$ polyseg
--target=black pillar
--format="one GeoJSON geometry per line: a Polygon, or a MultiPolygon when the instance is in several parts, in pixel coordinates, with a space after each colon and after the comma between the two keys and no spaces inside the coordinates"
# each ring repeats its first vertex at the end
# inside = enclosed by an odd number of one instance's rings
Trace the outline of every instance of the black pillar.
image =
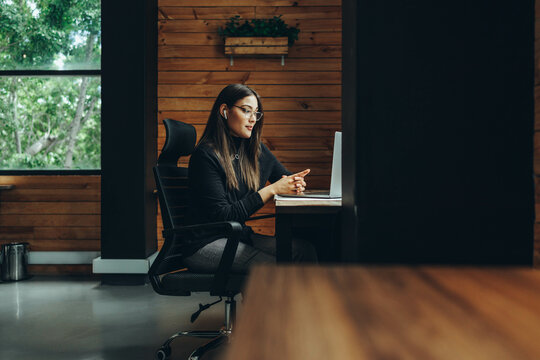
{"type": "Polygon", "coordinates": [[[532,260],[534,212],[533,174],[534,70],[534,0],[518,0],[432,2],[428,0],[402,1],[398,0],[354,1],[344,1],[343,86],[344,169],[352,168],[351,175],[344,174],[344,212],[358,229],[355,240],[349,239],[349,247],[360,262],[500,264],[530,264],[532,260]],[[353,159],[347,160],[347,151],[355,151],[353,159]],[[355,176],[354,182],[346,176],[355,176]]]}
{"type": "Polygon", "coordinates": [[[101,259],[145,259],[156,250],[156,199],[153,194],[154,184],[152,169],[156,159],[157,119],[157,2],[153,0],[117,0],[102,2],[102,137],[101,228],[101,259]]]}
{"type": "Polygon", "coordinates": [[[360,174],[357,174],[357,148],[362,145],[357,143],[356,138],[358,112],[363,108],[356,105],[359,100],[357,70],[359,65],[358,48],[358,32],[363,30],[363,26],[357,22],[357,0],[349,1],[345,0],[342,4],[343,27],[342,48],[342,129],[343,133],[342,142],[342,222],[341,258],[343,262],[356,262],[358,258],[358,210],[362,211],[365,207],[359,207],[357,199],[359,191],[366,187],[357,186],[357,182],[361,182],[360,174]]]}

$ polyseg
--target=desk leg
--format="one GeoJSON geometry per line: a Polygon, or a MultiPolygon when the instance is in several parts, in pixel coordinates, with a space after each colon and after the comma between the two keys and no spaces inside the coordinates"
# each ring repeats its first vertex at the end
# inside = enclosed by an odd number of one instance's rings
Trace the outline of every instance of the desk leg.
{"type": "Polygon", "coordinates": [[[292,262],[292,216],[289,214],[277,214],[276,219],[276,259],[278,263],[283,262],[292,262]]]}

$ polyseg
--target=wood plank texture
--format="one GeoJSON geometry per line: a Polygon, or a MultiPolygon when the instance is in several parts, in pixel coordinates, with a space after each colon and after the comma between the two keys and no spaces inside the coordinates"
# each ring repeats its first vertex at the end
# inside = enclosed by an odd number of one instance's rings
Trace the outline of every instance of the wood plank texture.
{"type": "MultiPolygon", "coordinates": [[[[299,6],[258,6],[256,14],[258,18],[269,18],[275,16],[282,16],[282,19],[289,23],[294,20],[305,19],[316,19],[320,21],[327,19],[337,19],[341,21],[342,17],[341,6],[311,6],[307,7],[299,6]]],[[[301,29],[305,31],[306,30],[302,25],[301,29]]],[[[335,31],[341,31],[341,28],[340,28],[335,31]]],[[[326,2],[327,5],[329,2],[326,2]]]]}
{"type": "Polygon", "coordinates": [[[99,278],[99,275],[92,274],[92,265],[28,265],[28,273],[31,275],[59,275],[66,274],[78,276],[84,276],[85,278],[92,277],[99,278]]]}
{"type": "MultiPolygon", "coordinates": [[[[227,20],[208,20],[210,19],[199,20],[181,19],[183,20],[165,19],[159,21],[158,30],[163,33],[217,33],[219,28],[223,28],[227,20]]],[[[341,19],[332,19],[328,18],[316,19],[295,19],[290,16],[287,21],[288,25],[297,27],[303,32],[340,32],[342,25],[341,19]]]]}
{"type": "Polygon", "coordinates": [[[158,0],[158,6],[183,6],[187,7],[208,6],[212,7],[215,6],[254,6],[258,7],[265,6],[298,6],[302,7],[315,6],[341,6],[341,0],[158,0]]]}
{"type": "Polygon", "coordinates": [[[336,71],[330,72],[319,72],[315,75],[310,72],[245,72],[223,72],[211,71],[190,72],[171,71],[167,72],[159,72],[158,77],[158,84],[176,84],[193,85],[198,84],[203,85],[225,85],[233,83],[242,83],[250,86],[255,85],[279,85],[294,84],[298,85],[315,84],[341,84],[341,72],[336,71]]]}
{"type": "MultiPolygon", "coordinates": [[[[204,129],[214,100],[224,86],[233,83],[247,84],[255,89],[261,96],[265,113],[263,133],[263,141],[288,169],[295,172],[309,167],[313,170],[306,180],[310,188],[328,188],[334,132],[341,129],[341,64],[342,50],[341,46],[342,28],[341,1],[337,0],[324,1],[314,0],[297,1],[275,0],[203,0],[199,1],[179,0],[161,0],[158,4],[159,9],[158,84],[158,153],[164,143],[165,133],[162,120],[168,117],[195,125],[199,139],[204,129]],[[281,66],[279,59],[260,57],[235,57],[233,66],[224,52],[224,39],[218,35],[217,29],[236,14],[244,19],[267,18],[280,15],[290,25],[300,28],[299,39],[288,50],[285,65],[281,66]]],[[[270,235],[274,234],[274,219],[266,219],[248,224],[257,231],[270,235]]],[[[265,207],[258,213],[274,213],[274,207],[265,207]]],[[[188,157],[181,159],[180,164],[187,167],[188,157]]],[[[158,228],[159,244],[163,240],[158,228]]],[[[161,227],[161,220],[158,214],[158,222],[161,227]]]]}
{"type": "MultiPolygon", "coordinates": [[[[316,126],[326,124],[336,124],[341,126],[341,111],[311,111],[307,112],[297,111],[269,111],[265,106],[264,119],[265,125],[276,124],[307,124],[312,126],[316,126]]],[[[158,111],[158,124],[162,124],[163,119],[170,118],[176,120],[180,120],[195,125],[206,125],[209,114],[209,109],[199,111],[158,111]]]]}
{"type": "MultiPolygon", "coordinates": [[[[223,49],[221,46],[209,45],[173,45],[171,46],[160,46],[158,49],[158,56],[161,58],[218,58],[222,59],[224,55],[223,49]]],[[[291,58],[341,58],[341,46],[333,45],[300,45],[296,44],[289,48],[287,57],[289,62],[291,58]]]]}
{"type": "Polygon", "coordinates": [[[158,64],[158,70],[163,71],[239,71],[311,71],[315,72],[322,71],[341,71],[341,58],[310,58],[306,59],[300,58],[287,58],[283,67],[277,59],[266,58],[239,58],[234,60],[234,65],[230,65],[229,59],[224,57],[215,59],[209,58],[190,58],[160,58],[158,64]]]}
{"type": "MultiPolygon", "coordinates": [[[[22,241],[29,242],[31,251],[100,251],[100,215],[101,211],[100,196],[101,176],[61,176],[29,175],[27,176],[0,176],[0,183],[8,183],[17,185],[14,190],[0,192],[0,243],[17,242],[22,241]]],[[[55,274],[69,273],[70,267],[52,267],[55,274]]]]}
{"type": "MultiPolygon", "coordinates": [[[[278,111],[341,111],[341,98],[269,98],[265,99],[263,104],[265,111],[269,110],[278,111]]],[[[214,98],[187,98],[158,98],[158,106],[160,110],[174,111],[179,110],[206,110],[211,109],[214,101],[214,98]]]]}
{"type": "Polygon", "coordinates": [[[158,15],[159,19],[178,20],[196,20],[200,19],[211,20],[227,20],[231,17],[235,16],[239,16],[244,19],[261,18],[268,18],[281,15],[283,19],[287,21],[301,19],[341,19],[341,6],[311,6],[307,7],[283,6],[244,6],[234,7],[230,6],[194,7],[183,7],[177,2],[176,6],[160,6],[158,15]]]}
{"type": "Polygon", "coordinates": [[[73,215],[88,214],[100,214],[100,202],[20,202],[4,202],[6,201],[0,203],[0,214],[69,214],[73,215]]]}
{"type": "MultiPolygon", "coordinates": [[[[218,35],[217,32],[176,33],[166,32],[160,31],[158,37],[158,43],[160,46],[181,45],[210,45],[223,46],[224,42],[223,38],[218,35]]],[[[319,31],[303,32],[301,31],[298,36],[298,40],[295,41],[295,45],[341,45],[342,32],[323,32],[319,31]]]]}
{"type": "MultiPolygon", "coordinates": [[[[324,125],[320,124],[315,127],[303,124],[298,125],[282,124],[275,125],[271,124],[267,125],[265,124],[262,131],[264,138],[272,138],[281,137],[298,139],[296,138],[308,138],[307,140],[314,138],[318,139],[323,138],[326,142],[330,137],[332,141],[333,146],[333,138],[335,131],[340,130],[340,126],[336,124],[324,125]]],[[[158,138],[165,138],[165,127],[162,125],[158,125],[158,138]]],[[[201,136],[206,125],[194,125],[198,135],[201,136]]]]}
{"type": "Polygon", "coordinates": [[[235,336],[225,359],[334,359],[535,359],[540,357],[540,343],[536,340],[540,329],[540,272],[531,269],[487,268],[402,267],[288,266],[261,266],[252,271],[246,290],[246,300],[235,331],[235,336]],[[267,289],[283,289],[283,291],[267,291],[267,289]]]}
{"type": "Polygon", "coordinates": [[[209,7],[189,7],[175,6],[180,4],[178,2],[173,6],[167,6],[163,5],[158,7],[158,18],[161,20],[165,19],[170,20],[194,20],[203,19],[212,20],[214,19],[227,20],[231,17],[235,16],[239,16],[243,18],[255,18],[255,6],[235,7],[229,6],[221,7],[217,6],[209,7]]]}
{"type": "MultiPolygon", "coordinates": [[[[263,99],[274,98],[335,98],[341,96],[341,85],[291,85],[254,85],[253,88],[263,99]]],[[[208,85],[158,85],[158,97],[162,98],[171,97],[179,98],[184,97],[210,97],[212,103],[224,86],[222,85],[208,85]]],[[[266,109],[265,103],[262,104],[266,109]]]]}

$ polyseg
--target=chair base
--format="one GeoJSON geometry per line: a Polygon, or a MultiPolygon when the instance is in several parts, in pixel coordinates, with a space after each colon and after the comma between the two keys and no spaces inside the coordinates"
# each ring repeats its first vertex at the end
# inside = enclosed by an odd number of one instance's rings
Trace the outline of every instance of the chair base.
{"type": "Polygon", "coordinates": [[[168,338],[156,352],[156,360],[167,360],[171,354],[171,349],[170,345],[173,340],[180,337],[188,337],[207,338],[212,339],[211,341],[193,351],[187,360],[198,360],[208,351],[218,347],[224,343],[228,342],[229,337],[232,333],[232,329],[236,313],[236,302],[233,297],[229,297],[225,302],[225,324],[223,328],[217,331],[182,331],[175,334],[168,338]]]}
{"type": "Polygon", "coordinates": [[[170,343],[176,338],[185,336],[201,338],[208,338],[212,339],[211,341],[198,348],[192,352],[188,359],[191,360],[198,360],[208,351],[218,347],[224,343],[228,342],[230,331],[223,329],[219,331],[184,331],[176,333],[167,340],[156,353],[156,358],[159,360],[164,360],[168,359],[171,353],[170,343]]]}

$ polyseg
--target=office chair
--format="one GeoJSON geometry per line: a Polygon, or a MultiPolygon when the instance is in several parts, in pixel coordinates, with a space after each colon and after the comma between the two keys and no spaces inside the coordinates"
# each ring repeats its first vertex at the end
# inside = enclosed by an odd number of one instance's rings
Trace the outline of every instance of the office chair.
{"type": "Polygon", "coordinates": [[[212,296],[220,296],[219,300],[213,303],[199,306],[199,310],[192,315],[190,322],[194,322],[201,312],[225,298],[225,321],[222,329],[211,331],[181,331],[171,336],[156,352],[156,358],[160,360],[168,359],[171,353],[170,343],[176,338],[187,336],[214,339],[194,351],[188,359],[197,360],[206,352],[228,341],[236,316],[236,302],[234,298],[242,289],[246,276],[242,274],[229,274],[237,248],[239,236],[243,230],[240,223],[231,221],[185,226],[184,217],[187,212],[188,182],[188,169],[176,166],[180,157],[190,155],[194,149],[196,138],[196,131],[194,127],[179,121],[165,119],[166,140],[156,165],[153,170],[158,193],[164,230],[164,244],[148,273],[153,288],[158,294],[176,296],[190,296],[192,292],[204,292],[209,291],[212,296]],[[212,274],[193,272],[182,265],[182,255],[178,250],[181,243],[200,231],[210,235],[219,234],[228,239],[216,273],[212,274]]]}

